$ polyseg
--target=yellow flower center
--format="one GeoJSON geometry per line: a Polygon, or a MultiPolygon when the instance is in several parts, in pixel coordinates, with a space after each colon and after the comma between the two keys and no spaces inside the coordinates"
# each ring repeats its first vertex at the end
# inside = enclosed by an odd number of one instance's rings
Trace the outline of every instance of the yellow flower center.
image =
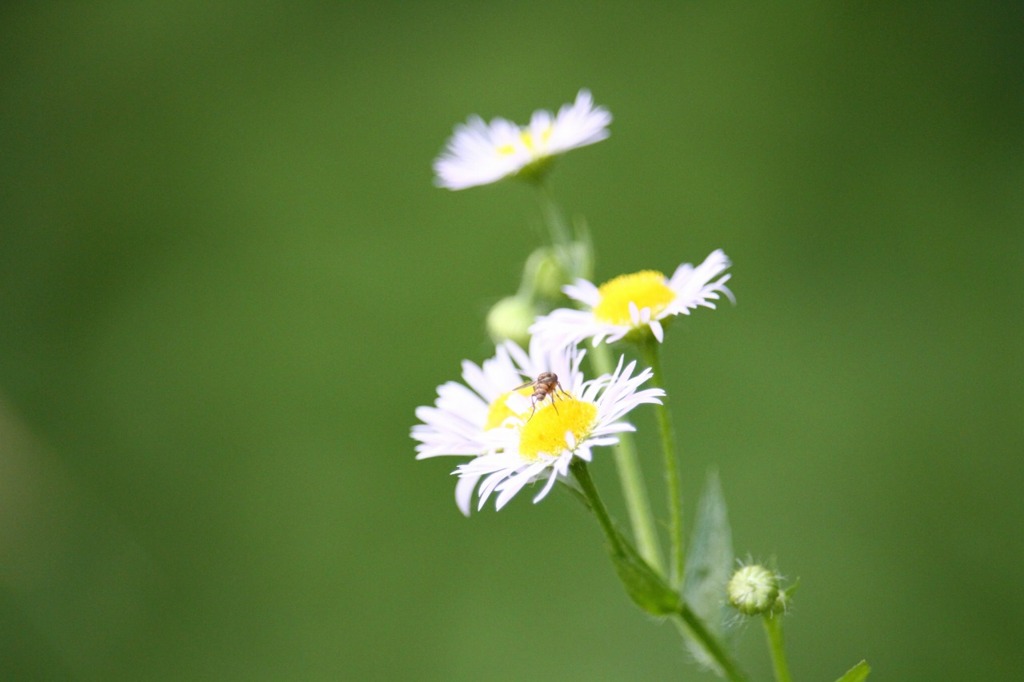
{"type": "Polygon", "coordinates": [[[666,278],[660,271],[646,270],[635,273],[619,276],[599,286],[600,302],[592,309],[596,317],[605,322],[622,325],[631,323],[629,303],[634,303],[638,309],[650,308],[654,319],[675,297],[675,293],[668,287],[666,278]]]}
{"type": "Polygon", "coordinates": [[[597,412],[597,406],[588,402],[582,402],[573,397],[560,394],[552,404],[550,397],[537,404],[537,409],[522,428],[519,453],[529,459],[535,459],[542,454],[558,455],[570,446],[565,437],[567,432],[571,432],[575,439],[574,445],[584,439],[592,431],[597,412]]]}
{"type": "MultiPolygon", "coordinates": [[[[551,127],[544,129],[539,137],[541,139],[535,139],[533,135],[527,130],[521,130],[520,135],[520,141],[532,157],[536,158],[543,155],[552,131],[551,127]]],[[[515,153],[516,147],[510,143],[497,148],[498,154],[507,156],[515,153]]]]}
{"type": "Polygon", "coordinates": [[[524,417],[529,414],[529,409],[524,413],[516,412],[509,408],[507,404],[509,396],[515,393],[528,397],[532,395],[533,389],[532,385],[528,385],[514,391],[510,391],[501,395],[490,404],[487,419],[483,429],[488,430],[499,427],[510,416],[524,417]]]}

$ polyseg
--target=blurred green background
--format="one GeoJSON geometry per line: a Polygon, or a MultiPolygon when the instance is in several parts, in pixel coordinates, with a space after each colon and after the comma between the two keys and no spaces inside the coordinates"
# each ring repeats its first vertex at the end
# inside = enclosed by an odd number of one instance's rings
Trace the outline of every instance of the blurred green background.
{"type": "MultiPolygon", "coordinates": [[[[409,429],[439,383],[458,377],[459,361],[491,355],[481,321],[490,304],[515,289],[523,260],[539,241],[537,205],[528,187],[510,183],[453,193],[432,187],[431,163],[455,124],[473,113],[525,122],[536,108],[556,109],[586,86],[615,116],[610,140],[565,156],[551,180],[567,214],[586,216],[598,247],[597,277],[700,260],[720,246],[732,257],[737,306],[700,312],[672,328],[665,359],[683,451],[689,511],[709,466],[722,475],[739,556],[769,559],[802,584],[786,629],[796,679],[828,681],[865,656],[879,680],[1018,679],[1023,666],[1024,292],[1024,33],[1020,3],[800,3],[755,7],[740,3],[104,3],[7,3],[0,12],[0,680],[711,680],[689,663],[672,626],[655,624],[630,605],[609,566],[596,525],[567,494],[462,518],[453,504],[452,460],[414,461],[409,429]]],[[[771,676],[757,624],[738,632],[739,656],[756,680],[771,676]]],[[[605,456],[593,468],[617,510],[612,463],[605,456]]],[[[654,456],[650,414],[639,415],[640,444],[654,456]]]]}

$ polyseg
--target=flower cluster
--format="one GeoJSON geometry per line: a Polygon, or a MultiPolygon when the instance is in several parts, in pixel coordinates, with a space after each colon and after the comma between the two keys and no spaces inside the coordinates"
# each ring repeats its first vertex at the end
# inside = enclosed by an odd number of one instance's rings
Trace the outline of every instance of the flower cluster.
{"type": "MultiPolygon", "coordinates": [[[[730,259],[718,248],[697,265],[682,263],[668,276],[654,269],[619,275],[601,284],[590,282],[594,251],[585,223],[565,220],[541,182],[558,154],[608,138],[612,116],[583,90],[556,114],[537,110],[525,127],[497,117],[487,124],[476,115],[457,128],[434,165],[437,185],[455,190],[516,178],[532,181],[538,189],[550,242],[537,248],[526,260],[518,292],[497,302],[487,316],[487,331],[496,344],[494,355],[480,364],[463,360],[461,380],[440,384],[434,404],[415,409],[419,422],[412,427],[417,460],[450,455],[464,459],[454,467],[456,506],[467,516],[492,500],[499,511],[528,486],[535,485],[534,504],[561,482],[572,489],[601,526],[612,563],[629,599],[647,614],[675,620],[695,662],[732,682],[748,680],[724,641],[728,625],[721,608],[726,602],[744,616],[761,616],[777,681],[791,680],[783,646],[782,622],[796,585],[783,588],[778,572],[757,564],[742,565],[733,572],[732,542],[725,502],[716,476],[709,477],[689,540],[683,522],[682,470],[659,357],[670,324],[700,308],[714,309],[723,297],[736,302],[728,286],[730,259]],[[653,405],[661,443],[666,521],[654,517],[638,452],[629,437],[631,412],[642,405],[653,405]],[[616,445],[615,462],[630,527],[625,531],[603,500],[588,467],[600,448],[616,445]],[[613,344],[639,356],[647,368],[609,349],[613,344]],[[568,297],[574,307],[560,307],[568,297]]],[[[863,661],[840,678],[841,682],[864,681],[871,668],[863,661]]]]}
{"type": "MultiPolygon", "coordinates": [[[[462,383],[451,381],[438,387],[435,403],[415,410],[420,423],[411,428],[418,459],[445,456],[470,457],[452,472],[458,476],[455,495],[458,508],[468,516],[475,491],[480,509],[493,494],[499,510],[529,483],[544,482],[534,501],[542,500],[558,481],[567,481],[573,460],[591,461],[593,448],[617,444],[619,434],[635,428],[624,418],[638,405],[662,402],[663,389],[641,387],[652,378],[652,369],[640,369],[620,355],[616,370],[586,380],[580,366],[586,352],[577,346],[588,338],[594,346],[651,335],[661,343],[667,318],[687,314],[699,307],[713,308],[721,295],[733,299],[727,287],[729,259],[718,249],[697,266],[681,264],[669,278],[654,270],[622,275],[599,286],[581,278],[562,289],[582,309],[557,309],[533,321],[528,351],[508,339],[498,345],[494,356],[480,365],[463,361],[462,383]]],[[[500,117],[486,123],[476,115],[458,127],[434,165],[437,185],[455,190],[496,182],[509,177],[539,177],[556,155],[608,138],[611,114],[595,104],[588,90],[580,90],[574,103],[563,106],[556,114],[538,110],[523,128],[500,117]]]]}

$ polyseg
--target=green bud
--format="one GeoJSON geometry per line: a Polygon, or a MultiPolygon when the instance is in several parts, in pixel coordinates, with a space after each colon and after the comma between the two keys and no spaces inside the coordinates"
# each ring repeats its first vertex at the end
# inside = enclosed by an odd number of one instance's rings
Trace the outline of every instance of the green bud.
{"type": "Polygon", "coordinates": [[[557,257],[552,248],[545,247],[536,250],[531,256],[528,264],[529,274],[532,278],[533,289],[539,298],[550,301],[560,300],[562,295],[561,288],[567,281],[567,274],[562,264],[557,257]]]}
{"type": "Polygon", "coordinates": [[[591,276],[592,264],[592,254],[588,243],[577,241],[564,245],[537,248],[528,258],[524,268],[521,292],[527,292],[535,298],[551,304],[560,304],[564,302],[562,287],[578,278],[587,278],[591,276]]]}
{"type": "Polygon", "coordinates": [[[488,313],[486,318],[487,332],[496,344],[509,338],[525,348],[528,344],[530,336],[528,330],[536,316],[536,311],[529,301],[519,297],[513,296],[504,298],[494,305],[488,313]]]}
{"type": "Polygon", "coordinates": [[[742,613],[750,616],[770,612],[774,607],[779,595],[779,578],[774,572],[760,565],[755,564],[742,567],[736,571],[727,584],[727,593],[730,604],[742,613]]]}

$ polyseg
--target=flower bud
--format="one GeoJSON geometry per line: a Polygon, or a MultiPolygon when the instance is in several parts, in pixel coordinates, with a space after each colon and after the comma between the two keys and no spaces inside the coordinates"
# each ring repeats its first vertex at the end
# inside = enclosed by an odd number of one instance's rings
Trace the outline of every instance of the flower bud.
{"type": "Polygon", "coordinates": [[[536,298],[549,301],[560,300],[562,296],[561,288],[568,280],[563,265],[557,255],[556,250],[551,247],[540,247],[531,253],[524,266],[522,283],[520,293],[536,298]]]}
{"type": "Polygon", "coordinates": [[[755,564],[742,567],[736,571],[727,584],[727,593],[730,604],[745,615],[754,615],[766,613],[772,610],[779,595],[779,578],[774,572],[760,565],[755,564]]]}
{"type": "Polygon", "coordinates": [[[487,330],[491,338],[496,344],[510,338],[524,348],[529,344],[529,327],[535,320],[536,312],[532,304],[523,298],[512,296],[503,299],[494,305],[488,313],[486,319],[487,330]]]}
{"type": "Polygon", "coordinates": [[[531,253],[524,267],[522,287],[520,293],[525,292],[534,297],[551,304],[564,302],[563,286],[572,282],[578,278],[590,277],[593,261],[592,248],[587,240],[577,240],[565,244],[541,247],[531,253]]]}
{"type": "Polygon", "coordinates": [[[551,301],[560,299],[562,295],[561,288],[568,280],[567,273],[563,264],[557,256],[554,250],[550,248],[542,248],[535,251],[531,256],[532,273],[534,289],[541,298],[551,301]]]}

